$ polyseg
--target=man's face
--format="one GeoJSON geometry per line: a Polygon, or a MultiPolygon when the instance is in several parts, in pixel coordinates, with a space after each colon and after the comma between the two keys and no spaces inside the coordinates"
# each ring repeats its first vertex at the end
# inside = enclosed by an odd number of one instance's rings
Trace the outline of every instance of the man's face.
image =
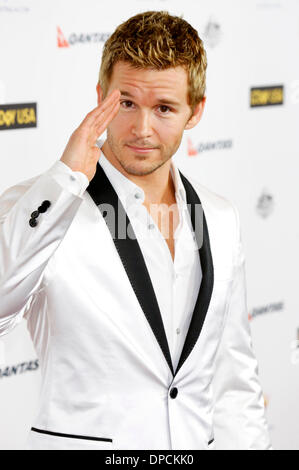
{"type": "MultiPolygon", "coordinates": [[[[109,95],[115,88],[121,91],[119,111],[107,128],[108,152],[122,167],[127,173],[140,176],[150,174],[170,159],[176,152],[180,144],[184,129],[195,126],[186,125],[191,114],[191,109],[187,102],[187,73],[181,66],[164,70],[135,69],[128,63],[119,61],[114,66],[108,91],[109,95]]],[[[99,97],[101,92],[98,85],[97,89],[99,97]]]]}

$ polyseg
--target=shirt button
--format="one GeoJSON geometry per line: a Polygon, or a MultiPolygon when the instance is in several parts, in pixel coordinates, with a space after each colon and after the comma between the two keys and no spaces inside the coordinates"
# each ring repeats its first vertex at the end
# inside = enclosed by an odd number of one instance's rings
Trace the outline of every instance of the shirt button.
{"type": "Polygon", "coordinates": [[[177,328],[176,331],[177,334],[180,334],[180,328],[177,328]]]}
{"type": "Polygon", "coordinates": [[[178,389],[175,387],[173,387],[170,391],[170,397],[173,399],[175,399],[178,393],[178,389]]]}
{"type": "Polygon", "coordinates": [[[141,199],[142,195],[139,193],[135,193],[134,197],[137,199],[141,199]]]}
{"type": "Polygon", "coordinates": [[[149,229],[151,230],[155,228],[155,225],[153,224],[149,224],[148,226],[148,230],[149,229]]]}
{"type": "Polygon", "coordinates": [[[70,175],[70,179],[73,181],[76,179],[73,175],[70,175]]]}

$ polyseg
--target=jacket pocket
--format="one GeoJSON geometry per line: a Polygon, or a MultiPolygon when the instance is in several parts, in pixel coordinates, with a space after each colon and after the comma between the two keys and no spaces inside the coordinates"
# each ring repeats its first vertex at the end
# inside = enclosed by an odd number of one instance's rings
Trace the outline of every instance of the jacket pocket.
{"type": "Polygon", "coordinates": [[[32,427],[27,442],[26,448],[29,450],[102,450],[113,450],[113,439],[106,437],[101,437],[61,433],[32,427]]]}

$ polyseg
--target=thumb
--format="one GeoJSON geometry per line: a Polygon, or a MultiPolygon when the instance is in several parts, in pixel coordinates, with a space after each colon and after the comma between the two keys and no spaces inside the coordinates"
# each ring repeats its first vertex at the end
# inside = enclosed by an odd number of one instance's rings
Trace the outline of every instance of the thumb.
{"type": "Polygon", "coordinates": [[[94,146],[93,150],[92,148],[93,156],[94,160],[97,162],[99,159],[102,152],[101,149],[96,146],[94,146]]]}
{"type": "Polygon", "coordinates": [[[98,105],[99,106],[100,106],[103,100],[103,91],[99,83],[98,82],[96,89],[97,87],[98,105]]]}

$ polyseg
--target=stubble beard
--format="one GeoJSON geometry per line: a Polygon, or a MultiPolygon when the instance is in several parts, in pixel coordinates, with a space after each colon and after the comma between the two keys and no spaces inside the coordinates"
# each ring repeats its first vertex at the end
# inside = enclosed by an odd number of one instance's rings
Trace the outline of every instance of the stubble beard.
{"type": "Polygon", "coordinates": [[[145,157],[139,156],[139,160],[147,163],[145,163],[142,169],[136,168],[135,164],[124,161],[121,154],[121,149],[116,145],[112,136],[107,128],[107,139],[110,149],[114,156],[125,172],[131,175],[140,176],[145,176],[151,174],[167,162],[172,156],[174,152],[170,152],[159,161],[153,162],[146,162],[146,159],[149,157],[145,157]]]}

